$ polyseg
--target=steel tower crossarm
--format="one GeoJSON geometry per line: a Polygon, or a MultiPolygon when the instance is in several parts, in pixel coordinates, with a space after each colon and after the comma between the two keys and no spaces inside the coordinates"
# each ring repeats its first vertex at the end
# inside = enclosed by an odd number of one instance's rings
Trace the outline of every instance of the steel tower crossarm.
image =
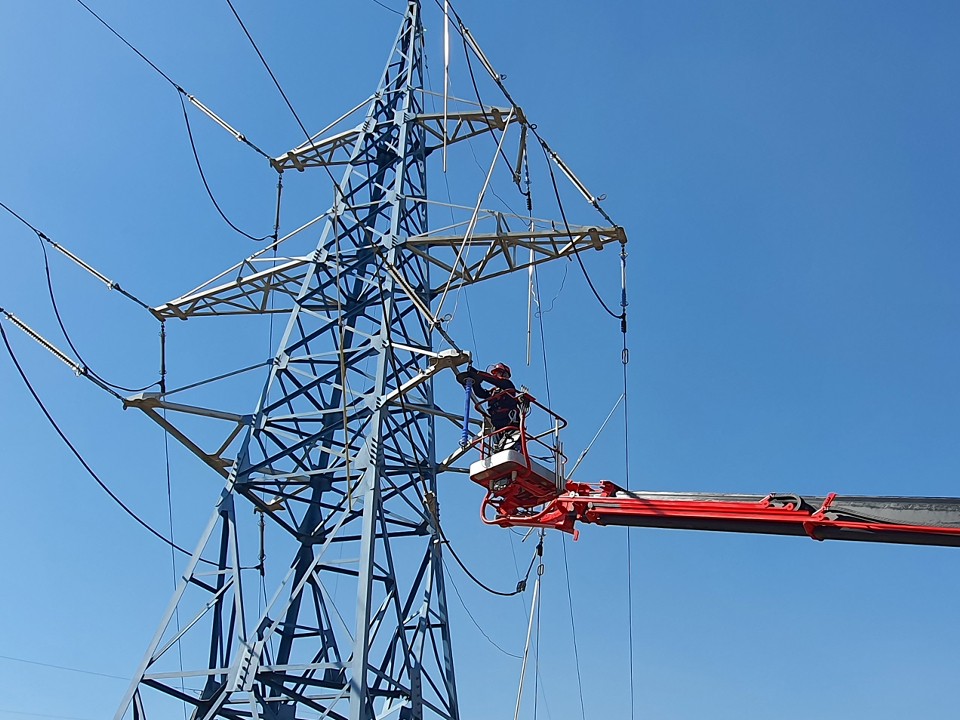
{"type": "MultiPolygon", "coordinates": [[[[437,149],[471,139],[491,130],[503,130],[507,127],[506,118],[510,116],[510,109],[492,107],[474,111],[453,111],[444,115],[440,113],[420,113],[411,119],[423,128],[429,135],[426,150],[427,156],[437,149]]],[[[294,169],[302,172],[311,167],[341,166],[351,162],[351,151],[358,137],[368,131],[364,123],[357,127],[326,137],[314,138],[281,156],[272,160],[273,167],[279,171],[294,169]]],[[[522,122],[526,122],[519,108],[514,108],[514,116],[522,122]]]]}
{"type": "MultiPolygon", "coordinates": [[[[403,246],[435,269],[438,279],[425,297],[432,299],[441,293],[444,288],[455,289],[586,251],[599,250],[612,243],[626,243],[625,231],[621,227],[559,226],[542,220],[531,229],[512,229],[509,223],[530,220],[487,211],[482,219],[499,226],[491,232],[476,232],[469,235],[454,233],[458,225],[406,238],[395,237],[392,243],[403,246]]],[[[319,251],[312,257],[284,258],[271,267],[256,267],[246,274],[237,266],[238,274],[226,282],[222,274],[199,288],[154,309],[155,314],[165,319],[254,314],[285,311],[284,305],[270,300],[295,298],[309,272],[331,274],[337,273],[335,259],[319,251]]],[[[338,300],[335,291],[329,294],[318,292],[309,299],[309,308],[321,311],[336,308],[338,300]]]]}

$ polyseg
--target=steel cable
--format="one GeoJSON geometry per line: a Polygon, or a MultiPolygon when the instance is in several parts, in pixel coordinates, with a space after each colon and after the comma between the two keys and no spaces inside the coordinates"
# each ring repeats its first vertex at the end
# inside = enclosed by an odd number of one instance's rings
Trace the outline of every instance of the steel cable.
{"type": "Polygon", "coordinates": [[[271,238],[276,239],[275,236],[269,234],[261,237],[256,237],[244,231],[235,225],[225,214],[215,197],[206,178],[198,153],[187,111],[186,105],[181,94],[179,99],[188,136],[193,156],[203,184],[207,194],[222,219],[226,222],[228,226],[241,235],[255,242],[261,242],[271,238]]]}
{"type": "MultiPolygon", "coordinates": [[[[45,417],[61,439],[87,472],[110,498],[129,516],[150,533],[179,552],[192,557],[192,553],[176,544],[154,528],[141,518],[114,493],[91,467],[62,430],[45,405],[30,382],[10,343],[1,323],[0,326],[0,336],[8,354],[25,386],[45,417]]],[[[212,565],[217,564],[200,558],[201,562],[212,565]]]]}
{"type": "Polygon", "coordinates": [[[506,592],[497,590],[490,587],[477,578],[467,567],[459,557],[446,537],[442,536],[447,547],[454,559],[468,577],[481,588],[494,595],[502,597],[511,597],[519,594],[525,591],[530,574],[536,561],[537,557],[542,557],[543,545],[543,537],[536,549],[523,579],[519,581],[515,590],[511,592],[506,592]]]}

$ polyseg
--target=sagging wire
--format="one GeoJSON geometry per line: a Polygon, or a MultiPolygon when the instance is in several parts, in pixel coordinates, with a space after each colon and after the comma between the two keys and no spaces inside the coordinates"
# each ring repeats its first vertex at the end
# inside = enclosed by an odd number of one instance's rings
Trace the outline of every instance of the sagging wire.
{"type": "Polygon", "coordinates": [[[81,0],[76,0],[82,7],[172,86],[177,91],[183,112],[184,119],[193,154],[204,186],[209,197],[220,216],[232,229],[248,239],[259,242],[267,239],[271,236],[256,237],[243,231],[227,218],[214,196],[205,176],[198,154],[184,100],[184,97],[193,105],[236,139],[249,147],[273,165],[273,158],[235,129],[177,83],[100,16],[81,0]]]}
{"type": "Polygon", "coordinates": [[[242,236],[254,242],[261,242],[270,239],[277,239],[274,235],[254,236],[246,232],[233,223],[227,216],[216,199],[208,182],[200,160],[183,95],[178,96],[180,102],[184,120],[193,156],[203,185],[209,198],[220,216],[229,227],[242,236]]]}
{"type": "Polygon", "coordinates": [[[542,567],[543,543],[543,536],[542,534],[539,542],[534,552],[533,556],[523,579],[519,581],[515,590],[510,592],[499,591],[490,587],[477,578],[467,567],[455,552],[449,540],[441,533],[442,539],[450,553],[454,559],[464,572],[473,582],[486,591],[491,594],[502,597],[511,597],[519,594],[525,591],[532,570],[538,558],[540,558],[542,567]]]}
{"type": "Polygon", "coordinates": [[[447,578],[450,582],[460,603],[467,615],[484,638],[495,648],[506,656],[522,660],[523,656],[507,651],[492,639],[486,632],[476,619],[467,606],[453,578],[445,561],[441,559],[447,578]]]}
{"type": "Polygon", "coordinates": [[[49,299],[58,325],[68,345],[87,373],[104,384],[116,390],[131,393],[143,392],[153,387],[162,384],[158,381],[136,389],[110,382],[94,371],[83,357],[75,345],[63,321],[56,298],[53,286],[48,254],[43,239],[38,237],[43,256],[45,273],[49,299]]]}
{"type": "MultiPolygon", "coordinates": [[[[164,322],[151,307],[96,270],[64,247],[51,239],[44,233],[1,201],[0,206],[32,231],[37,237],[42,251],[48,294],[56,320],[66,341],[78,360],[79,369],[71,362],[67,362],[77,373],[93,380],[100,386],[111,390],[131,393],[142,392],[159,385],[162,393],[165,386],[165,335],[164,322]],[[109,290],[115,290],[148,312],[161,323],[160,344],[161,361],[160,378],[157,382],[138,388],[131,388],[110,382],[94,371],[84,359],[74,343],[62,318],[54,290],[48,254],[46,248],[48,244],[83,269],[105,284],[109,290]]],[[[22,329],[51,350],[45,340],[24,326],[22,329]]]]}
{"type": "Polygon", "coordinates": [[[268,161],[272,162],[273,158],[253,143],[244,135],[233,128],[214,113],[196,98],[188,93],[184,89],[134,46],[100,16],[81,0],[76,0],[80,5],[114,35],[153,69],[183,96],[220,126],[226,130],[238,140],[252,149],[268,161]]]}
{"type": "MultiPolygon", "coordinates": [[[[64,443],[86,471],[106,494],[129,516],[142,527],[175,550],[192,557],[193,553],[183,548],[154,528],[140,517],[116,495],[92,468],[63,431],[43,402],[34,388],[13,349],[1,323],[0,325],[0,338],[22,381],[44,416],[64,443]]],[[[199,557],[201,562],[211,565],[217,564],[199,557]]],[[[10,319],[11,315],[0,307],[0,311],[10,319]]]]}

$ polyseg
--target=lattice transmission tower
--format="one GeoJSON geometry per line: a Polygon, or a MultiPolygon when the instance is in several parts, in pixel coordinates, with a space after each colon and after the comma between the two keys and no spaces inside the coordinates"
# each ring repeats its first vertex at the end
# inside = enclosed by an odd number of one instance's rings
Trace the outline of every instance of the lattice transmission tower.
{"type": "MultiPolygon", "coordinates": [[[[313,221],[193,291],[155,309],[163,319],[287,312],[286,324],[254,411],[241,415],[181,401],[170,392],[142,394],[128,399],[226,480],[218,503],[115,717],[137,719],[169,717],[172,704],[184,704],[193,718],[261,718],[275,720],[459,717],[436,494],[438,474],[456,462],[459,453],[438,461],[436,421],[460,423],[459,411],[444,411],[434,399],[433,378],[440,371],[469,361],[436,317],[448,291],[626,239],[618,226],[583,227],[482,210],[483,189],[475,207],[455,210],[461,217],[433,230],[428,223],[427,159],[446,147],[491,131],[499,139],[498,156],[503,156],[508,132],[524,158],[528,133],[536,132],[511,100],[502,108],[460,105],[443,113],[426,113],[420,2],[410,0],[376,93],[355,114],[358,124],[318,135],[272,162],[278,171],[328,172],[335,180],[332,207],[313,221]],[[290,567],[267,594],[259,584],[263,568],[243,561],[240,508],[251,506],[270,530],[286,539],[290,567]],[[214,451],[183,427],[191,419],[224,423],[228,429],[214,451]],[[275,248],[318,231],[316,246],[303,254],[279,256],[275,248]]],[[[492,77],[499,80],[467,31],[464,38],[492,77]]],[[[555,153],[550,160],[596,205],[555,153]]]]}

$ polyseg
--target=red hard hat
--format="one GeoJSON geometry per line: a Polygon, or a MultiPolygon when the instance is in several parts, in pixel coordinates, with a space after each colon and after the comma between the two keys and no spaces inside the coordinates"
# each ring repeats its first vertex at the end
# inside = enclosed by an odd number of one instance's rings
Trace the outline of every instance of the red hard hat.
{"type": "Polygon", "coordinates": [[[504,373],[507,378],[511,378],[511,370],[506,364],[502,363],[498,363],[490,369],[491,374],[496,374],[500,372],[504,373]]]}

